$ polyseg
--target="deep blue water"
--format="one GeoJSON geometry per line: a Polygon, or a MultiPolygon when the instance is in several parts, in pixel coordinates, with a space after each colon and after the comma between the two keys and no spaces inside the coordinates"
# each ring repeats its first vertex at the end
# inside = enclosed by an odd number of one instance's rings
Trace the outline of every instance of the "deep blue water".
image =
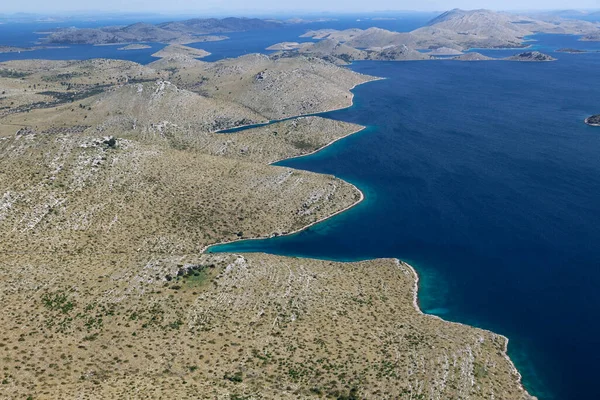
{"type": "MultiPolygon", "coordinates": [[[[600,43],[582,42],[570,36],[537,35],[531,45],[560,59],[555,63],[459,62],[359,62],[352,65],[353,70],[389,78],[357,87],[354,107],[321,115],[369,126],[365,130],[339,142],[314,155],[280,162],[287,166],[337,175],[360,186],[367,199],[351,210],[295,235],[219,246],[211,251],[255,251],[339,260],[354,260],[378,257],[398,257],[412,263],[421,275],[420,304],[424,311],[505,334],[511,339],[509,353],[522,373],[527,389],[542,399],[596,399],[595,373],[600,362],[600,323],[596,318],[600,304],[600,224],[600,130],[583,124],[583,118],[600,111],[599,53],[575,54],[551,53],[562,46],[600,51],[600,43]]],[[[229,34],[230,40],[196,45],[213,53],[208,61],[259,51],[279,41],[299,41],[298,35],[309,29],[377,26],[407,32],[426,22],[430,14],[393,21],[374,21],[347,17],[335,22],[300,25],[276,30],[229,34]]],[[[147,64],[161,44],[153,44],[153,50],[117,51],[116,47],[79,46],[17,54],[0,54],[0,60],[22,58],[85,59],[95,57],[123,58],[147,64]]],[[[0,43],[26,47],[37,40],[38,25],[0,24],[0,43]]],[[[516,50],[488,50],[480,52],[497,57],[515,54],[516,50]]]]}

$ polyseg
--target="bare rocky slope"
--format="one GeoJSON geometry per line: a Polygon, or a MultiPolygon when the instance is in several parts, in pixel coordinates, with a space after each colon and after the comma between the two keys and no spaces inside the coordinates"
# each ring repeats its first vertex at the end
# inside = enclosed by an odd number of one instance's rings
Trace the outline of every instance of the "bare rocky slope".
{"type": "Polygon", "coordinates": [[[511,48],[524,46],[525,37],[538,33],[585,34],[600,31],[600,25],[586,21],[570,20],[561,20],[549,22],[509,13],[501,13],[488,10],[478,10],[468,11],[456,9],[447,12],[429,22],[426,26],[410,32],[416,39],[418,48],[434,48],[442,46],[461,49],[476,48],[511,48]]]}

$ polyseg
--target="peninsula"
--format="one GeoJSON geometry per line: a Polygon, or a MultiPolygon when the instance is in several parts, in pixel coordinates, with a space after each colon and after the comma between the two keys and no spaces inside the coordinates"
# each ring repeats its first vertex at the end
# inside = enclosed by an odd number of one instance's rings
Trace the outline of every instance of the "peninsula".
{"type": "Polygon", "coordinates": [[[5,92],[0,99],[0,274],[3,371],[3,395],[15,398],[193,397],[289,399],[327,396],[337,398],[418,397],[487,399],[491,398],[532,399],[520,384],[520,376],[506,354],[507,339],[494,333],[421,314],[416,299],[418,278],[410,265],[391,259],[344,263],[264,255],[202,254],[207,245],[246,238],[269,237],[294,232],[357,204],[364,197],[356,187],[336,177],[269,165],[276,160],[310,153],[364,128],[353,124],[307,115],[352,105],[352,87],[379,79],[357,73],[324,60],[299,54],[272,57],[256,54],[213,62],[169,54],[148,65],[116,60],[57,61],[29,60],[0,63],[0,82],[5,92]],[[227,134],[216,131],[280,119],[284,121],[227,134]]]}

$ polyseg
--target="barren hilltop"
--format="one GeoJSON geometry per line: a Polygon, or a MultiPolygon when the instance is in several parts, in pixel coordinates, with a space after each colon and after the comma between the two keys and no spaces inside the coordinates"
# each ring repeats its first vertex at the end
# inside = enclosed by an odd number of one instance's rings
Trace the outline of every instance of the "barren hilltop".
{"type": "Polygon", "coordinates": [[[336,177],[268,165],[280,159],[311,153],[364,127],[323,118],[298,116],[352,105],[351,88],[378,78],[358,74],[318,58],[301,56],[271,57],[255,54],[208,64],[189,56],[167,54],[148,66],[117,60],[59,61],[13,61],[0,64],[0,83],[5,90],[0,100],[0,274],[3,370],[3,394],[10,398],[142,398],[166,396],[173,398],[370,398],[419,396],[528,399],[517,372],[506,355],[507,339],[493,333],[423,315],[416,305],[416,276],[409,266],[397,260],[376,260],[350,264],[262,255],[202,255],[206,245],[243,238],[266,237],[294,232],[352,206],[363,199],[360,190],[336,177]],[[290,117],[269,125],[222,135],[217,130],[290,117]]]}

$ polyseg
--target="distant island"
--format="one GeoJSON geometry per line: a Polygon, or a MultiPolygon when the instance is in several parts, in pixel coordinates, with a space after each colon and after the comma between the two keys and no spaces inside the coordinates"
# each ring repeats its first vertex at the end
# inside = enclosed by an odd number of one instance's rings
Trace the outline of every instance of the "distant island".
{"type": "Polygon", "coordinates": [[[474,52],[470,52],[452,58],[453,60],[462,61],[484,61],[495,60],[497,59],[480,54],[482,53],[474,52]]]}
{"type": "Polygon", "coordinates": [[[122,47],[118,48],[118,50],[126,51],[127,50],[140,50],[147,49],[151,48],[151,46],[143,44],[132,44],[122,47]]]}
{"type": "Polygon", "coordinates": [[[594,33],[588,34],[584,36],[579,40],[583,41],[600,41],[600,32],[596,32],[594,33]]]}
{"type": "Polygon", "coordinates": [[[600,50],[588,50],[569,48],[562,48],[557,50],[556,51],[556,52],[567,53],[577,54],[590,53],[599,53],[600,51],[600,50]]]}
{"type": "MultiPolygon", "coordinates": [[[[526,37],[537,33],[587,35],[591,37],[600,34],[600,24],[586,21],[572,20],[555,20],[551,22],[526,16],[483,10],[468,11],[456,9],[447,12],[433,19],[423,27],[410,32],[395,32],[375,27],[364,29],[353,28],[344,30],[328,29],[311,30],[303,34],[300,38],[310,38],[318,41],[305,43],[287,42],[274,44],[266,49],[317,57],[341,65],[358,60],[389,60],[399,61],[449,59],[467,61],[482,61],[496,59],[478,53],[473,55],[463,54],[473,48],[500,49],[520,49],[528,47],[526,37]]],[[[553,61],[554,57],[535,51],[515,55],[501,60],[535,62],[553,61]]]]}
{"type": "Polygon", "coordinates": [[[96,28],[73,28],[60,29],[49,33],[47,37],[40,39],[44,44],[111,44],[145,42],[155,42],[171,44],[184,44],[202,42],[225,40],[226,36],[209,34],[229,32],[238,32],[259,29],[277,28],[282,25],[282,22],[252,18],[232,18],[212,19],[193,19],[181,21],[163,23],[156,25],[142,22],[124,26],[111,26],[96,28]]]}
{"type": "Polygon", "coordinates": [[[600,114],[598,114],[589,117],[585,119],[585,123],[591,126],[599,127],[600,125],[600,114]]]}
{"type": "MultiPolygon", "coordinates": [[[[409,32],[396,32],[374,27],[363,29],[354,28],[345,30],[327,29],[311,30],[300,36],[320,41],[304,43],[290,42],[272,44],[266,50],[277,51],[291,51],[308,56],[315,56],[342,65],[357,60],[422,60],[435,59],[439,56],[459,56],[473,48],[501,49],[524,48],[530,46],[525,38],[538,33],[582,35],[581,40],[600,40],[600,24],[588,21],[541,16],[533,17],[486,10],[476,10],[470,11],[454,9],[434,18],[424,26],[409,32]]],[[[97,28],[69,28],[56,30],[40,40],[45,44],[129,44],[153,42],[169,44],[184,44],[223,40],[228,39],[223,33],[279,28],[288,24],[299,24],[311,21],[298,19],[279,20],[252,18],[241,18],[207,19],[196,18],[187,20],[152,24],[142,22],[124,26],[109,26],[97,28]]],[[[511,56],[510,60],[529,61],[551,61],[549,56],[530,59],[511,56]]],[[[468,56],[461,59],[485,60],[489,58],[468,56]]]]}
{"type": "Polygon", "coordinates": [[[555,61],[556,59],[546,54],[536,51],[528,52],[521,53],[511,57],[509,57],[505,60],[513,61],[536,62],[540,62],[555,61]]]}
{"type": "Polygon", "coordinates": [[[32,51],[36,49],[37,48],[29,47],[25,48],[21,47],[7,46],[0,46],[0,53],[18,53],[28,51],[32,51]]]}
{"type": "Polygon", "coordinates": [[[582,53],[586,53],[589,51],[579,49],[569,48],[559,48],[561,49],[557,49],[556,52],[565,53],[570,53],[577,54],[582,53]]]}
{"type": "Polygon", "coordinates": [[[46,46],[22,47],[8,46],[4,46],[0,45],[0,54],[5,53],[17,53],[33,51],[37,50],[50,49],[54,49],[65,48],[65,46],[54,46],[50,47],[46,46]]]}
{"type": "Polygon", "coordinates": [[[162,58],[172,57],[195,58],[202,58],[210,55],[210,53],[204,50],[176,44],[171,44],[162,49],[156,53],[152,54],[153,57],[162,58]]]}

